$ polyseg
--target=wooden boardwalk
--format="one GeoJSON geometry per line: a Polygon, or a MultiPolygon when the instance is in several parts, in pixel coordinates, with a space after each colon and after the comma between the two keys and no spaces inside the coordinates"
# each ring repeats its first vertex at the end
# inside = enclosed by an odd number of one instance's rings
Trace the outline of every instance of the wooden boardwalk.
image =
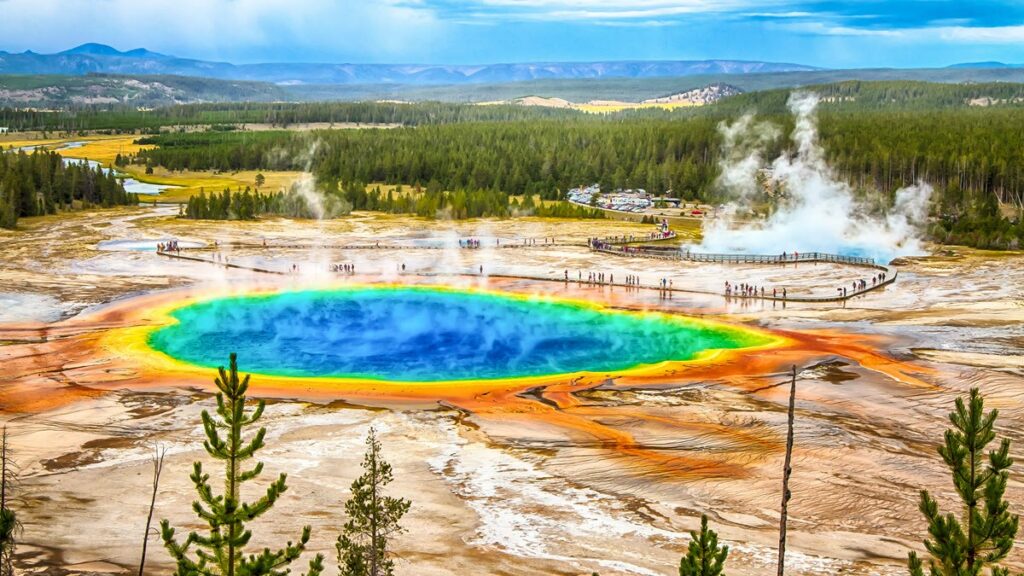
{"type": "Polygon", "coordinates": [[[450,249],[471,250],[496,249],[517,249],[555,247],[587,247],[586,243],[582,241],[555,242],[528,244],[507,242],[500,244],[488,244],[477,247],[458,247],[451,245],[403,245],[388,243],[331,244],[316,243],[302,244],[266,244],[247,242],[224,242],[213,247],[285,249],[319,249],[342,250],[445,250],[450,249]]]}
{"type": "Polygon", "coordinates": [[[869,268],[882,271],[886,274],[880,282],[870,283],[864,289],[848,292],[844,295],[838,292],[834,295],[812,296],[730,295],[726,297],[747,300],[765,300],[795,302],[831,302],[844,301],[881,288],[895,282],[899,272],[893,267],[877,263],[871,258],[860,257],[818,252],[788,253],[774,255],[705,253],[685,251],[675,246],[628,246],[626,242],[600,241],[589,245],[591,250],[615,256],[653,259],[686,262],[733,264],[780,265],[807,263],[828,263],[869,268]]]}
{"type": "MultiPolygon", "coordinates": [[[[868,267],[886,271],[884,280],[859,291],[849,292],[845,295],[823,296],[810,296],[790,295],[786,297],[766,295],[726,295],[720,292],[690,288],[663,287],[659,285],[580,281],[557,276],[517,275],[512,274],[488,273],[483,276],[490,277],[518,279],[551,282],[574,283],[578,285],[618,287],[641,290],[655,290],[661,293],[689,293],[720,296],[728,300],[820,303],[829,302],[841,302],[878,289],[895,282],[899,272],[893,268],[862,259],[817,253],[802,254],[796,260],[771,261],[769,256],[747,260],[732,258],[698,260],[687,258],[652,255],[645,252],[623,252],[619,250],[590,247],[596,251],[621,256],[666,259],[684,261],[734,263],[777,264],[827,262],[868,267]]],[[[293,276],[294,272],[242,264],[187,254],[179,250],[158,252],[157,254],[164,257],[213,265],[225,268],[282,276],[293,276]]],[[[449,276],[480,276],[474,269],[461,273],[435,273],[401,272],[406,276],[436,277],[449,276]]],[[[518,247],[540,247],[558,245],[550,244],[524,245],[518,247]]],[[[380,248],[403,249],[406,247],[382,246],[380,248]]],[[[706,256],[736,256],[732,255],[701,255],[706,256]]],[[[254,243],[251,247],[263,247],[254,243]]],[[[276,249],[282,246],[269,246],[276,249]]]]}

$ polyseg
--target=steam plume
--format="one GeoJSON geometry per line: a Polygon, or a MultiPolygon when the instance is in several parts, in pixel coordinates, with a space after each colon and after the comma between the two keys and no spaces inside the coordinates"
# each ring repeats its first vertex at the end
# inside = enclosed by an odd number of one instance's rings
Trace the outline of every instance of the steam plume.
{"type": "Polygon", "coordinates": [[[749,205],[758,189],[757,172],[763,164],[761,150],[778,132],[773,127],[756,123],[749,115],[721,128],[724,139],[722,171],[717,184],[735,199],[719,216],[705,222],[702,243],[696,250],[711,252],[775,254],[785,252],[824,252],[871,257],[886,263],[894,257],[921,254],[920,230],[927,216],[927,208],[932,189],[927,183],[920,183],[897,191],[894,204],[884,216],[873,213],[865,203],[856,199],[850,186],[836,178],[825,160],[823,150],[819,144],[815,112],[819,101],[817,94],[795,93],[789,98],[789,107],[796,118],[792,139],[795,146],[795,153],[779,155],[770,166],[777,188],[785,191],[775,211],[763,222],[737,224],[733,217],[739,209],[749,205]]]}

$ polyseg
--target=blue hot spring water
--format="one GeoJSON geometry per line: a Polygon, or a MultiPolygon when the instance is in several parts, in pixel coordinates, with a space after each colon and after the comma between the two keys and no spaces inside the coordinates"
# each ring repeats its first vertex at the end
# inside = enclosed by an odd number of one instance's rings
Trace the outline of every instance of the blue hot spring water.
{"type": "Polygon", "coordinates": [[[762,343],[766,337],[742,329],[710,325],[686,318],[610,310],[567,301],[530,300],[498,294],[415,287],[374,287],[231,297],[184,306],[171,313],[177,322],[152,332],[148,345],[174,358],[203,367],[225,366],[230,352],[237,352],[243,371],[272,375],[306,377],[344,377],[417,382],[510,378],[581,372],[609,372],[670,360],[689,360],[704,350],[746,347],[762,343]]]}

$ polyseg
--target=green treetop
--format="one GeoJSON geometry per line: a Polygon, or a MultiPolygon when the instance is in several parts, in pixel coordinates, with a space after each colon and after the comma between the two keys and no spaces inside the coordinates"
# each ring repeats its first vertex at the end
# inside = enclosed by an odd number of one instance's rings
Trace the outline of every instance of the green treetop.
{"type": "Polygon", "coordinates": [[[691,541],[686,555],[681,560],[679,570],[679,576],[724,576],[724,565],[729,551],[728,546],[719,546],[716,532],[708,529],[708,520],[706,515],[702,514],[700,532],[691,531],[691,541]]]}
{"type": "MultiPolygon", "coordinates": [[[[231,353],[229,371],[219,368],[216,418],[203,410],[202,420],[206,436],[204,447],[210,456],[225,463],[224,494],[216,495],[200,462],[195,462],[191,477],[200,498],[192,506],[198,517],[210,526],[207,536],[192,531],[183,543],[179,543],[167,519],[161,521],[162,540],[177,564],[175,576],[283,576],[289,572],[287,566],[301,555],[310,536],[311,526],[304,526],[299,543],[288,542],[284,548],[274,551],[267,548],[256,554],[246,554],[246,547],[253,533],[244,524],[269,511],[286,488],[286,475],[282,474],[269,485],[264,496],[251,503],[242,502],[240,492],[242,484],[259,477],[264,465],[260,463],[245,471],[241,466],[264,446],[266,428],[261,428],[248,439],[243,435],[244,429],[258,421],[264,410],[264,402],[260,400],[254,410],[248,412],[245,407],[249,376],[239,379],[235,354],[231,353]],[[194,558],[188,554],[194,545],[194,558]]],[[[318,576],[322,570],[323,557],[318,555],[310,564],[309,576],[318,576]]]]}
{"type": "MultiPolygon", "coordinates": [[[[925,489],[921,491],[920,509],[927,519],[930,538],[923,542],[930,556],[927,565],[930,576],[974,576],[988,573],[992,576],[1007,576],[1010,571],[998,565],[1009,553],[1018,529],[1018,516],[1010,513],[1004,496],[1012,460],[1009,456],[1010,441],[1004,438],[997,449],[984,454],[985,447],[995,439],[994,424],[998,414],[997,410],[984,414],[983,400],[977,389],[972,389],[967,405],[961,397],[956,400],[956,408],[949,417],[953,427],[945,432],[945,443],[937,449],[952,473],[954,487],[962,502],[962,513],[959,517],[953,513],[941,514],[937,503],[925,489]]],[[[912,551],[908,557],[911,576],[925,576],[924,562],[912,551]]]]}

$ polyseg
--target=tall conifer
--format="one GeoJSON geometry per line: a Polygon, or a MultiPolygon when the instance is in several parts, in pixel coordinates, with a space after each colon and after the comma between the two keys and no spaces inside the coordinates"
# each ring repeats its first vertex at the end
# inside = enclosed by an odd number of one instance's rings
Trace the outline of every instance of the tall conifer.
{"type": "MultiPolygon", "coordinates": [[[[244,524],[269,511],[286,488],[286,474],[282,473],[267,489],[264,496],[252,503],[242,502],[240,491],[242,484],[259,477],[264,465],[258,462],[252,469],[243,470],[242,465],[264,446],[265,428],[261,428],[247,440],[243,435],[245,429],[259,420],[266,406],[261,399],[253,411],[246,411],[245,406],[250,377],[238,378],[236,354],[231,353],[229,371],[219,368],[216,418],[203,410],[202,420],[207,439],[204,443],[205,450],[214,458],[224,462],[225,493],[216,495],[200,462],[195,462],[191,477],[200,498],[192,505],[197,515],[210,526],[207,536],[192,531],[182,544],[177,541],[174,530],[166,519],[161,521],[161,533],[166,548],[177,563],[175,576],[282,576],[288,573],[287,566],[301,555],[310,536],[311,526],[304,526],[299,543],[288,542],[284,548],[274,551],[267,548],[256,554],[246,554],[246,547],[253,533],[244,524]],[[190,558],[189,551],[194,547],[195,556],[190,558]]],[[[322,554],[311,561],[308,576],[318,576],[322,570],[322,554]]]]}
{"type": "MultiPolygon", "coordinates": [[[[1003,498],[1013,460],[1009,456],[1010,441],[1003,438],[998,448],[985,454],[985,447],[995,439],[994,425],[999,411],[984,412],[983,399],[976,388],[971,390],[968,404],[958,397],[955,409],[948,417],[954,427],[946,431],[944,444],[937,449],[952,473],[953,485],[962,502],[962,514],[941,514],[937,503],[925,489],[921,491],[920,509],[928,521],[929,538],[923,542],[930,556],[927,565],[930,576],[973,576],[983,574],[987,567],[992,576],[1006,576],[1009,571],[997,565],[1010,553],[1018,527],[1018,516],[1009,512],[1008,503],[1003,498]]],[[[925,563],[912,551],[908,557],[911,576],[925,576],[925,563]]]]}
{"type": "Polygon", "coordinates": [[[377,439],[375,430],[371,428],[366,439],[367,449],[363,462],[364,474],[356,479],[351,486],[352,496],[344,505],[349,519],[337,541],[339,570],[342,576],[393,576],[394,562],[388,549],[389,538],[401,532],[400,520],[409,509],[411,504],[407,499],[384,496],[384,489],[393,479],[391,466],[380,457],[381,445],[377,439]]]}

